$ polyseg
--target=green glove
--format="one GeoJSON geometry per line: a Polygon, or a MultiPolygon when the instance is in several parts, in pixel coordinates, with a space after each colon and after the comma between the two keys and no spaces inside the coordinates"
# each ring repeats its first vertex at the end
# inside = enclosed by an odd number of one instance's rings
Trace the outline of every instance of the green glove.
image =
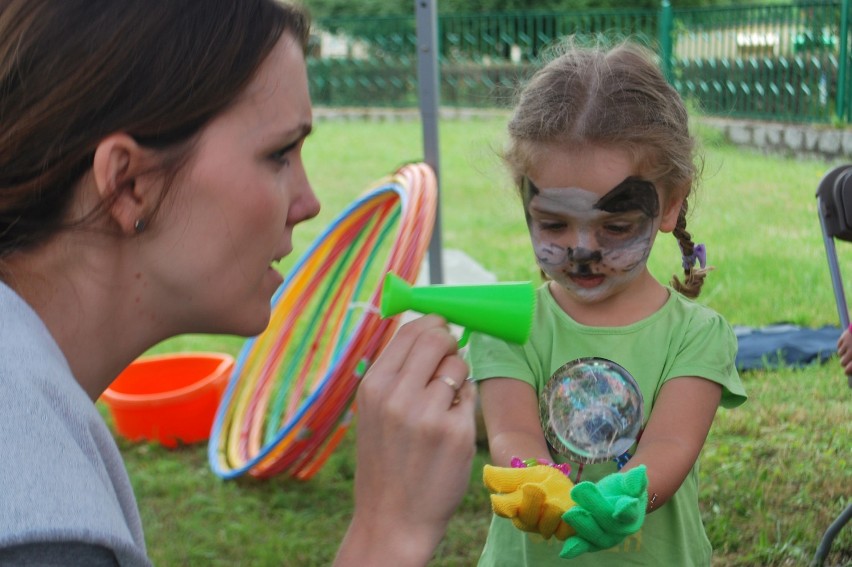
{"type": "Polygon", "coordinates": [[[579,483],[571,490],[571,497],[577,505],[566,511],[562,519],[576,530],[576,536],[567,539],[560,554],[564,558],[574,558],[584,553],[604,550],[619,544],[628,536],[638,531],[643,524],[647,502],[647,474],[645,465],[641,465],[625,473],[616,473],[608,475],[596,483],[587,481],[579,483]]]}

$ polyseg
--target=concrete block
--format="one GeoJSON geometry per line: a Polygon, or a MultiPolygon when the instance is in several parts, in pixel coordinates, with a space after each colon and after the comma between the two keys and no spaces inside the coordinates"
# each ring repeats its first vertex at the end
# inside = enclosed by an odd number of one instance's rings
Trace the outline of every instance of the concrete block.
{"type": "Polygon", "coordinates": [[[799,127],[788,126],[783,131],[783,143],[784,147],[794,152],[804,151],[805,132],[799,127]]]}
{"type": "Polygon", "coordinates": [[[767,130],[765,126],[760,124],[755,124],[752,128],[752,135],[750,143],[747,145],[751,145],[761,149],[765,149],[767,142],[767,130]]]}
{"type": "Polygon", "coordinates": [[[753,143],[752,127],[742,124],[732,124],[729,128],[727,134],[730,141],[735,144],[742,145],[747,145],[753,143]]]}
{"type": "Polygon", "coordinates": [[[818,131],[812,129],[808,129],[805,133],[804,147],[803,149],[810,152],[816,151],[819,143],[820,135],[818,131]]]}
{"type": "Polygon", "coordinates": [[[852,157],[852,131],[843,131],[841,137],[842,154],[846,157],[852,157]]]}
{"type": "Polygon", "coordinates": [[[781,145],[781,141],[783,133],[783,127],[779,125],[772,124],[765,126],[764,131],[765,139],[765,143],[773,147],[777,147],[781,145]]]}
{"type": "Polygon", "coordinates": [[[827,156],[834,156],[840,153],[841,145],[841,137],[839,131],[833,130],[825,130],[820,133],[818,147],[820,152],[827,156]]]}

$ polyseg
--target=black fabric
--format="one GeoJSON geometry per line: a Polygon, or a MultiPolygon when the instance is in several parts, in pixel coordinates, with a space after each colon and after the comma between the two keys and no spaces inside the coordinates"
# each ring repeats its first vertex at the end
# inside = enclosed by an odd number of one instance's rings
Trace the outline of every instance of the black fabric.
{"type": "Polygon", "coordinates": [[[0,550],[0,566],[19,567],[118,567],[118,562],[114,554],[108,548],[84,543],[70,542],[41,542],[18,545],[0,550]]]}
{"type": "Polygon", "coordinates": [[[824,362],[837,353],[837,342],[842,331],[839,327],[829,326],[813,329],[785,323],[780,323],[758,328],[735,326],[734,330],[738,341],[738,351],[736,359],[737,368],[741,371],[760,369],[774,369],[782,366],[797,367],[824,362]]]}

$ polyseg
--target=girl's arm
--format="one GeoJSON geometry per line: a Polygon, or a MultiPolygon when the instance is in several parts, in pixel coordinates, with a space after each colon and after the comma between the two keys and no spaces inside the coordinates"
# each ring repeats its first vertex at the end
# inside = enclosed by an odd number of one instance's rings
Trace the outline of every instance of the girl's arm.
{"type": "Polygon", "coordinates": [[[719,384],[697,377],[680,377],[669,381],[662,387],[634,456],[622,470],[624,472],[641,464],[647,465],[648,485],[648,512],[655,510],[671,498],[679,488],[696,461],[705,441],[721,399],[722,389],[719,384]]]}
{"type": "Polygon", "coordinates": [[[479,388],[482,411],[488,435],[489,447],[493,464],[502,467],[509,467],[512,457],[529,458],[551,460],[540,423],[536,392],[532,386],[520,380],[507,378],[493,378],[479,382],[479,388]]]}

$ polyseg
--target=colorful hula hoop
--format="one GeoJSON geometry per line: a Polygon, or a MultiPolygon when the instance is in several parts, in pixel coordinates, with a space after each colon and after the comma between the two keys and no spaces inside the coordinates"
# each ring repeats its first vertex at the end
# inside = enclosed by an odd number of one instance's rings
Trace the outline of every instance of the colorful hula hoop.
{"type": "Polygon", "coordinates": [[[208,449],[209,465],[220,478],[231,479],[247,473],[261,479],[286,472],[302,481],[311,478],[322,466],[346,433],[354,414],[354,397],[359,380],[390,338],[397,325],[396,319],[382,319],[379,315],[381,283],[389,270],[413,284],[431,239],[437,204],[436,176],[428,165],[420,163],[404,166],[393,175],[379,183],[341,213],[299,259],[273,297],[270,324],[264,333],[247,341],[240,352],[212,428],[208,449]]]}

